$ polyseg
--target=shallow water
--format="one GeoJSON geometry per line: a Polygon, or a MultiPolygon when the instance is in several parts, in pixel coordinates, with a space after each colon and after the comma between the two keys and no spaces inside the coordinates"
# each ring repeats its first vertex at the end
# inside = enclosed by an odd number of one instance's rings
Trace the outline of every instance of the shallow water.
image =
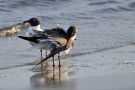
{"type": "MultiPolygon", "coordinates": [[[[133,0],[33,0],[16,0],[12,1],[6,0],[0,0],[0,26],[2,27],[12,25],[18,23],[19,23],[32,17],[38,17],[41,21],[42,25],[42,28],[51,28],[56,26],[56,24],[59,24],[66,29],[67,29],[69,25],[76,25],[78,29],[78,33],[77,38],[75,45],[70,53],[71,53],[72,56],[75,56],[84,54],[97,52],[110,49],[128,45],[133,41],[135,40],[135,29],[134,31],[135,26],[135,22],[134,18],[135,14],[135,1],[133,0]]],[[[39,50],[31,48],[30,44],[27,42],[18,38],[16,37],[18,36],[13,36],[9,38],[0,38],[0,68],[13,67],[19,65],[27,64],[36,60],[40,57],[40,53],[39,50]]],[[[17,34],[25,35],[26,30],[23,30],[22,32],[17,34]]]]}

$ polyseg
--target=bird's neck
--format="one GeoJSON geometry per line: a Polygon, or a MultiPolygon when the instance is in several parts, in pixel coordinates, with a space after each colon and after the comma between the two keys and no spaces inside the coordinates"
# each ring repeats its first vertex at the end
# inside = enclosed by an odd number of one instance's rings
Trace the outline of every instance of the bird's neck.
{"type": "Polygon", "coordinates": [[[75,41],[76,35],[73,36],[67,39],[67,44],[75,41]]]}
{"type": "Polygon", "coordinates": [[[67,48],[72,48],[73,47],[76,36],[75,34],[73,37],[67,39],[67,43],[66,44],[67,48]]]}
{"type": "Polygon", "coordinates": [[[71,48],[74,42],[72,39],[68,39],[67,42],[67,47],[70,48],[71,48]]]}
{"type": "Polygon", "coordinates": [[[34,30],[39,31],[44,31],[40,28],[40,24],[36,26],[34,26],[30,27],[34,30]]]}
{"type": "Polygon", "coordinates": [[[72,39],[68,39],[67,42],[66,47],[65,54],[68,54],[70,50],[73,46],[73,42],[74,43],[72,39]]]}

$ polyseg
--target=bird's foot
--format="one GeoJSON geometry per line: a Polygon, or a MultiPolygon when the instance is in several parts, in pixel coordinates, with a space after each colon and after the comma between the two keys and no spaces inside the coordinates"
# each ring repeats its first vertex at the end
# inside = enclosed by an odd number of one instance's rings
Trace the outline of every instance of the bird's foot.
{"type": "Polygon", "coordinates": [[[58,65],[58,67],[61,67],[61,65],[58,65]]]}
{"type": "Polygon", "coordinates": [[[55,65],[51,65],[54,67],[55,67],[55,65]]]}

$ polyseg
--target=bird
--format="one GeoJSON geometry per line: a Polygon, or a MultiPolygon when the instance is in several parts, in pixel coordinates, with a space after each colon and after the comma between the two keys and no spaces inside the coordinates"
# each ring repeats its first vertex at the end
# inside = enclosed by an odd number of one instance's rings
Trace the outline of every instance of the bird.
{"type": "MultiPolygon", "coordinates": [[[[27,20],[23,21],[22,25],[24,26],[29,25],[29,28],[27,32],[26,31],[26,36],[31,37],[36,37],[36,38],[41,36],[41,34],[39,34],[45,30],[41,29],[40,25],[40,21],[36,18],[34,17],[32,18],[31,18],[27,20]]],[[[42,48],[37,48],[40,49],[40,53],[41,59],[41,61],[43,57],[42,52],[42,48]]],[[[35,43],[30,41],[30,43],[33,47],[35,43]]],[[[42,63],[41,65],[41,69],[43,67],[42,63]]],[[[46,50],[46,54],[47,56],[47,52],[46,50]]],[[[20,37],[21,39],[21,36],[17,36],[20,37]]],[[[45,33],[44,32],[44,34],[45,34],[45,33]]]]}
{"type": "MultiPolygon", "coordinates": [[[[45,61],[51,57],[55,57],[53,56],[57,54],[58,54],[58,57],[59,63],[58,67],[61,67],[60,58],[60,52],[65,51],[66,53],[67,54],[68,54],[70,49],[73,47],[74,43],[75,39],[76,41],[77,28],[74,26],[70,26],[67,31],[66,36],[68,37],[65,38],[66,42],[65,44],[64,42],[64,45],[57,46],[54,48],[52,48],[49,55],[37,64],[35,66],[39,65],[40,64],[45,61]]],[[[62,43],[62,41],[59,41],[59,43],[62,43]]],[[[54,58],[53,59],[53,65],[54,63],[54,58]]]]}
{"type": "MultiPolygon", "coordinates": [[[[30,32],[30,36],[18,36],[18,37],[28,41],[31,42],[31,45],[36,46],[38,46],[40,49],[51,50],[49,55],[52,55],[48,58],[52,57],[53,57],[53,67],[55,67],[54,62],[54,55],[57,54],[58,54],[59,63],[59,67],[61,67],[60,62],[60,53],[61,51],[65,51],[66,54],[68,54],[70,49],[72,48],[74,41],[76,37],[76,34],[77,30],[75,26],[70,26],[67,31],[67,33],[63,28],[59,27],[54,28],[50,29],[46,29],[42,31],[43,30],[36,31],[36,34],[35,32],[33,33],[32,31],[32,35],[30,32]]],[[[36,25],[40,23],[34,24],[32,21],[31,23],[31,19],[29,20],[24,22],[24,23],[28,23],[27,22],[31,24],[32,25],[33,23],[35,28],[35,24],[36,25]]],[[[40,64],[42,64],[42,63],[44,59],[42,59],[40,64]]],[[[45,57],[47,58],[49,57],[45,57]]]]}

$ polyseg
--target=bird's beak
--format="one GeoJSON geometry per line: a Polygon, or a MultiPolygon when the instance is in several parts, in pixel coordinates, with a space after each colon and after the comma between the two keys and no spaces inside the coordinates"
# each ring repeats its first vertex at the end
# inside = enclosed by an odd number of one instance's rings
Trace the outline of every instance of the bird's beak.
{"type": "Polygon", "coordinates": [[[27,20],[22,23],[24,26],[28,26],[29,25],[29,21],[27,20]]]}

